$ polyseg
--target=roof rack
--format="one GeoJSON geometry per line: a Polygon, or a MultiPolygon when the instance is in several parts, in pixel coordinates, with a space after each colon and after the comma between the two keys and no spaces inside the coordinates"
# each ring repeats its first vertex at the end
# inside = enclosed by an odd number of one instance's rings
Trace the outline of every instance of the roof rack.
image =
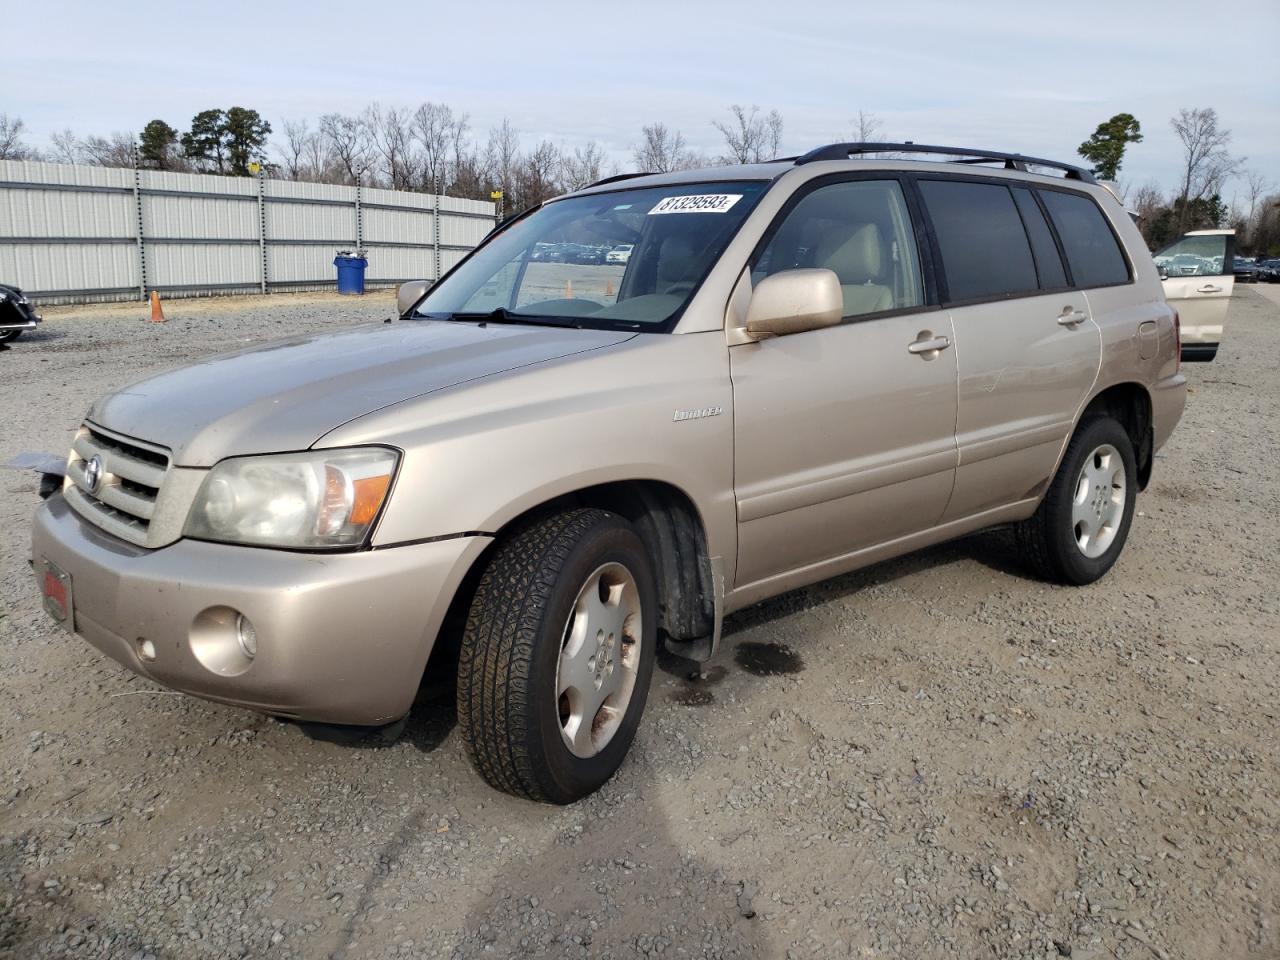
{"type": "Polygon", "coordinates": [[[893,152],[928,154],[963,158],[952,162],[967,164],[979,164],[991,162],[1002,162],[1005,169],[1027,172],[1027,166],[1039,166],[1063,171],[1066,178],[1094,184],[1095,178],[1091,172],[1083,168],[1062,162],[1016,154],[993,151],[943,146],[916,144],[909,141],[901,143],[853,142],[831,144],[814,149],[795,160],[796,166],[816,161],[843,160],[859,155],[893,152]]]}

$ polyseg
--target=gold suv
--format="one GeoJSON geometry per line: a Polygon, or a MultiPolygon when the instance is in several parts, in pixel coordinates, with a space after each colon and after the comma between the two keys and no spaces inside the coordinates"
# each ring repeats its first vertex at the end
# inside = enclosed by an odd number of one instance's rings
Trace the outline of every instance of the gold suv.
{"type": "Polygon", "coordinates": [[[405,285],[400,319],[256,347],[145,380],[95,402],[73,441],[64,488],[37,511],[32,555],[47,609],[61,624],[132,670],[180,691],[289,718],[374,726],[403,718],[427,672],[456,676],[459,729],[478,771],[497,788],[537,800],[567,803],[601,786],[622,763],[641,719],[658,644],[694,660],[714,657],[725,615],[767,597],[992,525],[1015,524],[1029,564],[1051,581],[1087,585],[1112,567],[1127,537],[1136,499],[1184,407],[1177,314],[1165,303],[1158,271],[1122,206],[1085,171],[1051,161],[979,150],[897,144],[836,144],[776,163],[610,179],[540,206],[502,225],[433,287],[405,285]]]}

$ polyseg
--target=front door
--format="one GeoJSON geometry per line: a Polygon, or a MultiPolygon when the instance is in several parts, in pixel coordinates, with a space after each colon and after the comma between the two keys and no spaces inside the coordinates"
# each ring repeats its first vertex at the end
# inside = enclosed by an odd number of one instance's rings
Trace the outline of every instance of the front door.
{"type": "Polygon", "coordinates": [[[956,352],[948,314],[925,306],[924,285],[915,237],[901,184],[896,179],[839,179],[819,182],[792,198],[752,266],[752,281],[791,268],[826,267],[839,275],[845,299],[845,320],[840,326],[732,346],[730,354],[734,396],[735,480],[739,525],[738,588],[929,528],[938,522],[951,491],[956,465],[956,352]]]}
{"type": "Polygon", "coordinates": [[[1154,259],[1160,273],[1166,299],[1179,314],[1183,359],[1189,361],[1209,361],[1214,358],[1223,335],[1227,311],[1234,284],[1233,262],[1234,232],[1226,230],[1206,230],[1187,233],[1176,242],[1155,254],[1154,259]]]}

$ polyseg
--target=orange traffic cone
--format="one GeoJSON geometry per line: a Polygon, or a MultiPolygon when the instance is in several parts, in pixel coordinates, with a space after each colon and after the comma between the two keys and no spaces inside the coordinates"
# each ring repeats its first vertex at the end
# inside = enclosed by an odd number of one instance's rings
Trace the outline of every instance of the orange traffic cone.
{"type": "Polygon", "coordinates": [[[565,299],[574,299],[574,296],[571,278],[570,280],[566,280],[565,299]]]}
{"type": "Polygon", "coordinates": [[[614,288],[611,279],[606,280],[605,296],[614,296],[614,288]]]}
{"type": "Polygon", "coordinates": [[[162,323],[166,321],[161,304],[159,295],[157,291],[153,290],[150,295],[151,313],[151,322],[156,323],[162,323]]]}

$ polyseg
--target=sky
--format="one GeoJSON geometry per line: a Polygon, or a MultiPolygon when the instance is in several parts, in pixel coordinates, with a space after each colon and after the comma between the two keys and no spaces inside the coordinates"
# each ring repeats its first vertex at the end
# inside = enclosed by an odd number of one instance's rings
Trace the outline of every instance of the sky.
{"type": "MultiPolygon", "coordinates": [[[[722,2],[718,0],[477,3],[227,0],[199,5],[163,0],[123,0],[119,3],[3,0],[7,52],[0,62],[0,111],[24,119],[30,145],[45,147],[51,134],[68,127],[80,135],[138,130],[156,116],[183,130],[199,109],[237,105],[258,109],[279,131],[281,120],[360,110],[371,101],[406,107],[431,99],[468,114],[477,134],[509,117],[527,147],[544,138],[570,148],[595,139],[627,170],[642,124],[660,120],[683,133],[692,148],[715,156],[722,146],[711,123],[735,103],[779,110],[785,119],[784,154],[851,137],[860,108],[882,119],[885,138],[1003,150],[1070,161],[1096,125],[1122,110],[1138,117],[1146,139],[1130,147],[1120,177],[1134,187],[1152,181],[1167,191],[1179,181],[1180,148],[1167,121],[1182,107],[1214,107],[1247,165],[1280,186],[1280,1],[1225,5],[1196,2],[932,2],[722,2]]],[[[1244,187],[1229,184],[1225,199],[1244,187]]]]}

